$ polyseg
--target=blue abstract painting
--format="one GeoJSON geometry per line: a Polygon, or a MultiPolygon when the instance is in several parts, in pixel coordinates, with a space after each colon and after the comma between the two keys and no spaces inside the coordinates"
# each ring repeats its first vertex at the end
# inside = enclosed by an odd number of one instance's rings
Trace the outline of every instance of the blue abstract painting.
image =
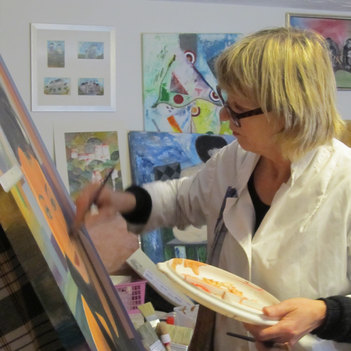
{"type": "MultiPolygon", "coordinates": [[[[235,138],[231,135],[214,135],[187,133],[147,132],[141,132],[133,131],[128,134],[132,179],[134,184],[139,185],[157,180],[176,179],[185,176],[190,176],[202,168],[210,157],[221,148],[232,142],[235,138]]],[[[146,234],[142,235],[142,246],[143,250],[155,264],[179,256],[202,261],[206,261],[206,228],[200,229],[193,228],[186,231],[186,236],[175,228],[165,228],[156,230],[146,234]],[[186,240],[190,237],[195,238],[193,241],[186,240]]]]}

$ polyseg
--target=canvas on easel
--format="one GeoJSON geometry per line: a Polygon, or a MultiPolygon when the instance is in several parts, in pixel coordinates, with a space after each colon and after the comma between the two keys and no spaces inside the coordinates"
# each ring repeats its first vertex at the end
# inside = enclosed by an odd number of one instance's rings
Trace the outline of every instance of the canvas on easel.
{"type": "MultiPolygon", "coordinates": [[[[0,183],[15,204],[24,222],[23,230],[10,230],[16,227],[16,223],[7,223],[4,229],[36,293],[61,340],[67,350],[144,350],[143,345],[94,247],[87,231],[83,228],[74,231],[70,230],[74,217],[74,206],[17,90],[0,55],[0,125],[2,133],[0,133],[0,183]],[[69,330],[71,334],[67,333],[67,326],[73,326],[69,330]],[[30,251],[25,249],[30,242],[30,251]],[[40,274],[34,274],[36,268],[40,274]]],[[[0,215],[1,223],[6,219],[0,215]]]]}

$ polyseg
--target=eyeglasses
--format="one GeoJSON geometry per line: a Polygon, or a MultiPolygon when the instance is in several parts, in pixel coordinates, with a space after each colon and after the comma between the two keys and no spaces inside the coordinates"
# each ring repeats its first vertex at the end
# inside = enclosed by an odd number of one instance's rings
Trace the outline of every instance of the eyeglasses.
{"type": "Polygon", "coordinates": [[[241,127],[240,119],[253,116],[255,115],[259,115],[264,113],[262,109],[260,108],[259,108],[241,113],[237,113],[233,110],[232,109],[225,100],[222,94],[222,92],[219,86],[217,86],[216,89],[222,105],[228,112],[232,120],[237,127],[241,127]]]}

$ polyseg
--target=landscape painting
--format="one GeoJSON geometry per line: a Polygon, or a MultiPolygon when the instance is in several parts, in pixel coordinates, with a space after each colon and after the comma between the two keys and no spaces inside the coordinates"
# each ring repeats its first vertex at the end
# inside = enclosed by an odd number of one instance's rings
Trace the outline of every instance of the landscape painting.
{"type": "Polygon", "coordinates": [[[104,43],[102,42],[85,42],[79,41],[78,44],[78,59],[104,59],[104,43]]]}
{"type": "Polygon", "coordinates": [[[196,133],[231,134],[228,122],[220,122],[219,113],[222,106],[216,92],[217,81],[214,67],[215,61],[221,52],[239,39],[242,34],[173,34],[156,33],[142,35],[143,82],[144,130],[149,131],[185,133],[196,133]]]}
{"type": "Polygon", "coordinates": [[[118,142],[118,136],[117,131],[95,131],[83,132],[68,132],[64,133],[64,137],[66,158],[66,175],[68,179],[68,185],[71,198],[75,200],[83,188],[90,183],[94,182],[98,182],[102,183],[107,175],[112,171],[112,175],[107,183],[115,190],[121,190],[123,186],[122,181],[121,165],[120,160],[120,152],[118,142]]]}
{"type": "MultiPolygon", "coordinates": [[[[206,135],[191,133],[143,132],[131,131],[128,136],[130,160],[133,183],[139,185],[157,180],[175,179],[186,176],[191,176],[204,167],[207,160],[215,153],[235,139],[232,135],[206,135]]],[[[196,228],[192,226],[183,231],[176,228],[165,228],[156,230],[141,236],[143,250],[153,262],[158,263],[175,257],[192,259],[206,263],[207,254],[206,227],[196,228]]]]}
{"type": "Polygon", "coordinates": [[[65,41],[50,40],[48,42],[47,40],[48,49],[47,47],[48,53],[48,67],[52,68],[56,68],[65,67],[65,41]]]}
{"type": "Polygon", "coordinates": [[[304,14],[286,14],[286,25],[315,31],[322,35],[326,40],[331,56],[332,63],[335,75],[336,82],[338,90],[351,90],[351,17],[304,14]]]}

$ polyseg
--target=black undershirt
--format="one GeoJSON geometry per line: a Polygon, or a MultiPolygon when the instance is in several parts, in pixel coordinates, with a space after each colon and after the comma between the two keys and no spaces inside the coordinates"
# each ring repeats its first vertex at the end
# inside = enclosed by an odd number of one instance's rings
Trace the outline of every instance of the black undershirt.
{"type": "Polygon", "coordinates": [[[252,172],[248,184],[248,188],[251,199],[254,207],[256,220],[255,221],[254,235],[259,227],[264,217],[270,208],[270,206],[262,202],[257,193],[254,184],[254,177],[252,172]]]}

